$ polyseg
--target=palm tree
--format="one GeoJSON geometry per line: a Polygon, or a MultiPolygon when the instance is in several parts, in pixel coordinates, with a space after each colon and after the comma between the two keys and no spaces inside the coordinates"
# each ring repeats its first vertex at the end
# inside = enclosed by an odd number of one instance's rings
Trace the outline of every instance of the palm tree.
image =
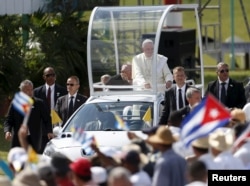
{"type": "MultiPolygon", "coordinates": [[[[81,80],[81,87],[85,87],[88,85],[86,61],[86,42],[87,28],[88,22],[84,21],[78,17],[78,13],[73,13],[69,14],[68,12],[58,13],[49,13],[45,14],[41,12],[38,12],[30,17],[30,27],[32,31],[32,35],[30,37],[30,46],[35,46],[26,49],[26,64],[32,64],[32,62],[36,62],[36,64],[31,71],[30,76],[33,76],[34,82],[37,85],[42,83],[42,78],[41,78],[43,69],[48,66],[53,66],[57,73],[57,80],[60,84],[64,84],[69,76],[73,75],[77,75],[81,80]],[[36,75],[31,72],[34,70],[38,72],[36,75]]],[[[32,66],[29,67],[31,70],[32,66]]]]}

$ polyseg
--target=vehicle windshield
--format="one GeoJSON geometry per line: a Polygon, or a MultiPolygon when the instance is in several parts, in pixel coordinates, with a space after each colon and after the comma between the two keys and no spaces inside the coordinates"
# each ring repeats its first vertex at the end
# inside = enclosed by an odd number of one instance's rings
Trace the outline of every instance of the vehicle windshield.
{"type": "Polygon", "coordinates": [[[150,128],[152,126],[153,116],[153,103],[149,102],[102,102],[100,103],[94,103],[83,105],[71,119],[67,124],[67,125],[63,130],[63,132],[71,132],[75,129],[81,128],[85,131],[107,131],[122,130],[139,131],[146,128],[150,128]]]}

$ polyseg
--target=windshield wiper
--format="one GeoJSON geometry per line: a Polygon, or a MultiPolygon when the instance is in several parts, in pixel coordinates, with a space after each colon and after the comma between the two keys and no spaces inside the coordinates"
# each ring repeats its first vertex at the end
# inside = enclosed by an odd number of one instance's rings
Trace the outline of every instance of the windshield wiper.
{"type": "Polygon", "coordinates": [[[123,131],[120,129],[114,129],[110,128],[106,128],[102,130],[107,131],[123,131]]]}

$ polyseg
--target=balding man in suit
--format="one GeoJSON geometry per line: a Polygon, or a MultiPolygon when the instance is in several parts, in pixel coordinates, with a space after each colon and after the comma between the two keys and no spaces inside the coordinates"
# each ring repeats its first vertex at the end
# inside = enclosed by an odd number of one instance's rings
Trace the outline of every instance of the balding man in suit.
{"type": "MultiPolygon", "coordinates": [[[[26,94],[32,98],[34,102],[31,109],[30,115],[28,119],[27,126],[27,130],[26,132],[27,136],[27,141],[33,148],[37,153],[41,153],[42,137],[42,131],[41,133],[42,128],[46,129],[47,130],[43,132],[46,134],[47,139],[49,139],[53,138],[52,130],[51,119],[49,112],[45,109],[45,105],[43,101],[43,100],[40,99],[33,96],[33,83],[29,80],[25,80],[20,83],[20,91],[26,94]]],[[[6,119],[4,123],[4,127],[5,137],[6,140],[11,140],[11,147],[21,146],[20,140],[19,140],[18,136],[18,132],[23,123],[24,117],[25,116],[21,115],[16,109],[14,109],[13,103],[10,108],[6,119]]]]}
{"type": "Polygon", "coordinates": [[[70,117],[87,99],[87,97],[80,94],[78,92],[80,86],[80,82],[78,77],[76,76],[72,76],[67,79],[67,84],[66,82],[68,94],[59,98],[58,99],[56,103],[55,110],[58,114],[59,116],[62,120],[62,127],[70,117]]]}

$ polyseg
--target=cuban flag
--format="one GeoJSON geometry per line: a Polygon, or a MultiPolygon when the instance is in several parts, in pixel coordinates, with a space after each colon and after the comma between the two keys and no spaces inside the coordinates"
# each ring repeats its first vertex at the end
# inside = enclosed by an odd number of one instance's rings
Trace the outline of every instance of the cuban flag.
{"type": "Polygon", "coordinates": [[[80,143],[81,145],[82,150],[84,150],[84,155],[90,155],[94,154],[94,150],[91,147],[92,142],[96,143],[97,145],[97,143],[93,134],[89,134],[85,132],[83,128],[79,127],[73,127],[72,129],[71,127],[71,132],[72,130],[73,135],[72,139],[80,143]]]}
{"type": "Polygon", "coordinates": [[[186,147],[190,145],[192,141],[198,138],[206,136],[217,128],[225,126],[229,121],[231,117],[229,111],[225,109],[223,105],[219,103],[219,102],[213,95],[209,94],[208,95],[208,96],[202,100],[200,104],[196,106],[192,112],[183,119],[181,126],[181,139],[186,147]]]}
{"type": "Polygon", "coordinates": [[[88,137],[87,135],[85,140],[82,144],[82,149],[85,151],[83,151],[87,157],[88,156],[95,154],[94,153],[94,151],[91,147],[91,145],[93,142],[96,143],[95,137],[93,135],[89,135],[88,137]]]}
{"type": "Polygon", "coordinates": [[[4,160],[0,159],[0,169],[2,169],[3,173],[11,180],[15,179],[14,178],[14,175],[12,170],[11,170],[9,165],[4,160]]]}
{"type": "Polygon", "coordinates": [[[19,92],[15,94],[12,104],[13,104],[14,108],[24,116],[29,112],[33,104],[33,99],[26,94],[22,92],[19,92]]]}

